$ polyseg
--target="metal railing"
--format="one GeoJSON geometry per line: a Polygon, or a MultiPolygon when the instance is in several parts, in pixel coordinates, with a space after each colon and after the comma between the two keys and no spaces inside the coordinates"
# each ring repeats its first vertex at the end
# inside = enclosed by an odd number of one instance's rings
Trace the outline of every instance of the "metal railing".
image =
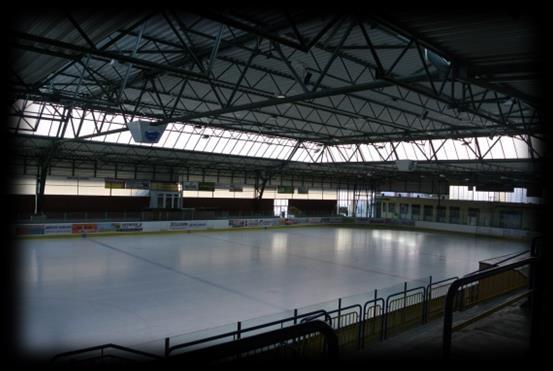
{"type": "Polygon", "coordinates": [[[222,360],[237,360],[243,354],[276,345],[278,347],[285,347],[291,342],[308,335],[319,333],[323,335],[324,339],[324,348],[323,353],[326,359],[338,360],[339,354],[338,337],[332,327],[320,320],[314,320],[288,327],[267,332],[232,341],[227,342],[168,357],[164,362],[175,365],[192,360],[202,359],[210,362],[222,360]]]}
{"type": "Polygon", "coordinates": [[[332,327],[332,320],[328,312],[322,310],[318,310],[302,314],[297,314],[297,308],[294,312],[294,316],[242,329],[241,326],[241,322],[237,322],[237,328],[236,330],[217,335],[212,336],[176,345],[170,346],[169,338],[165,338],[165,357],[170,356],[174,351],[192,347],[198,345],[208,343],[227,338],[237,339],[241,339],[244,334],[258,330],[279,325],[282,327],[288,322],[290,322],[292,326],[297,324],[300,320],[300,324],[317,318],[323,315],[332,327]],[[305,321],[301,322],[302,319],[306,319],[305,321]]]}
{"type": "MultiPolygon", "coordinates": [[[[451,347],[453,328],[453,314],[454,306],[458,292],[465,286],[496,275],[514,270],[515,269],[523,266],[530,265],[532,273],[532,267],[538,259],[534,256],[507,265],[496,267],[492,267],[469,275],[456,280],[450,286],[446,296],[444,310],[443,334],[442,335],[442,349],[444,358],[449,358],[451,354],[451,347]]],[[[530,278],[530,286],[527,294],[532,295],[533,289],[533,280],[530,278]]]]}
{"type": "Polygon", "coordinates": [[[72,363],[79,362],[89,362],[97,360],[103,360],[111,358],[116,358],[122,360],[131,362],[136,360],[129,357],[123,357],[107,353],[106,351],[113,349],[120,351],[131,356],[138,356],[146,359],[147,360],[158,360],[163,358],[161,356],[146,352],[122,346],[115,344],[109,343],[96,346],[89,347],[73,351],[66,352],[58,354],[51,359],[51,363],[56,363],[61,361],[59,360],[68,359],[80,355],[85,355],[88,353],[93,353],[91,356],[75,361],[75,358],[70,359],[72,363]],[[93,354],[98,353],[100,354],[93,354]]]}

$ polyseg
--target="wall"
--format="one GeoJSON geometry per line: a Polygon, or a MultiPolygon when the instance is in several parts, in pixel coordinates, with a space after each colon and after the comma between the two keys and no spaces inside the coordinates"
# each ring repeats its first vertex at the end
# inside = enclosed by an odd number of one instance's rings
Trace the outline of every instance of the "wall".
{"type": "Polygon", "coordinates": [[[192,198],[184,197],[182,204],[182,208],[209,208],[218,211],[224,211],[228,212],[228,215],[234,216],[260,214],[265,215],[272,215],[273,211],[273,199],[263,199],[259,200],[253,199],[214,198],[192,198]]]}
{"type": "Polygon", "coordinates": [[[182,231],[195,230],[226,229],[252,227],[271,227],[289,225],[332,224],[338,224],[343,222],[343,218],[339,217],[313,217],[311,218],[295,218],[291,219],[269,218],[237,219],[239,218],[216,220],[161,221],[154,221],[142,222],[138,221],[128,222],[101,222],[67,223],[25,224],[18,224],[13,226],[13,233],[17,236],[72,235],[78,236],[84,234],[107,233],[134,232],[132,233],[149,232],[182,231]]]}
{"type": "MultiPolygon", "coordinates": [[[[44,212],[68,212],[101,211],[141,211],[148,208],[149,197],[102,196],[79,196],[57,195],[44,195],[44,212]]],[[[26,213],[34,213],[34,196],[30,195],[9,195],[14,201],[14,208],[17,212],[26,213]]]]}
{"type": "Polygon", "coordinates": [[[521,216],[520,228],[523,229],[535,230],[537,226],[537,218],[543,206],[537,204],[531,204],[477,201],[438,199],[399,197],[377,197],[377,206],[380,211],[380,217],[385,218],[399,219],[422,220],[430,222],[439,222],[457,224],[469,224],[473,223],[483,227],[513,227],[502,223],[502,213],[507,212],[520,212],[521,216]],[[451,207],[459,208],[459,220],[453,220],[451,217],[451,207]],[[469,209],[478,209],[479,215],[477,220],[472,220],[469,216],[469,209]],[[432,214],[430,218],[424,218],[424,206],[430,206],[432,210],[432,214]],[[443,221],[438,219],[438,203],[440,207],[444,207],[445,213],[443,221]],[[412,205],[420,205],[420,212],[418,218],[412,213],[413,209],[412,205]],[[400,214],[400,204],[408,205],[407,212],[404,216],[400,214]],[[388,209],[390,204],[395,205],[392,211],[388,209]]]}
{"type": "MultiPolygon", "coordinates": [[[[44,206],[44,212],[93,212],[116,211],[143,211],[149,207],[149,197],[119,196],[80,196],[58,195],[45,195],[44,206]]],[[[184,197],[182,204],[183,208],[190,208],[199,209],[204,208],[209,210],[228,213],[229,216],[263,215],[273,215],[273,199],[264,199],[258,200],[252,199],[216,198],[196,198],[184,197]]],[[[302,211],[302,215],[328,215],[336,213],[336,200],[289,200],[289,207],[295,207],[302,211]]],[[[13,203],[13,210],[18,213],[25,213],[30,214],[34,212],[35,197],[31,195],[9,195],[10,199],[13,203]]]]}
{"type": "Polygon", "coordinates": [[[419,228],[455,232],[468,233],[472,234],[492,236],[514,238],[528,238],[532,236],[531,232],[522,230],[514,229],[474,226],[443,223],[420,221],[415,221],[415,227],[419,228]]]}
{"type": "Polygon", "coordinates": [[[290,199],[288,204],[289,210],[294,207],[301,211],[301,215],[332,215],[336,214],[337,201],[333,200],[300,200],[290,199]]]}

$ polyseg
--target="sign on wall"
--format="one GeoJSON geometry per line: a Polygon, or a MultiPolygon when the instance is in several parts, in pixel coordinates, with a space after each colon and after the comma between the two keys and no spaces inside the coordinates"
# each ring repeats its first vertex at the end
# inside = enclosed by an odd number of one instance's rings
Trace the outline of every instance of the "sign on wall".
{"type": "Polygon", "coordinates": [[[294,192],[294,187],[292,186],[283,186],[279,185],[277,188],[277,193],[284,193],[293,194],[294,192]]]}
{"type": "Polygon", "coordinates": [[[298,194],[308,194],[308,187],[306,186],[298,186],[298,194]]]}
{"type": "Polygon", "coordinates": [[[178,192],[178,183],[154,182],[150,182],[150,189],[156,191],[177,192],[178,192]]]}
{"type": "Polygon", "coordinates": [[[130,189],[149,189],[150,187],[150,183],[149,181],[131,180],[126,180],[125,183],[125,188],[130,189]]]}
{"type": "Polygon", "coordinates": [[[192,181],[187,181],[182,183],[183,185],[183,190],[186,191],[197,191],[199,186],[198,182],[192,181]]]}
{"type": "Polygon", "coordinates": [[[93,233],[97,231],[97,224],[93,223],[88,223],[84,224],[73,224],[72,227],[72,233],[93,233]]]}
{"type": "Polygon", "coordinates": [[[229,191],[232,192],[243,192],[243,186],[241,185],[234,184],[230,184],[229,187],[229,191]]]}
{"type": "Polygon", "coordinates": [[[213,192],[215,189],[215,183],[213,182],[199,182],[198,185],[198,190],[201,191],[208,191],[213,192]]]}
{"type": "Polygon", "coordinates": [[[124,189],[125,187],[125,180],[116,179],[110,178],[105,178],[105,188],[110,189],[124,189]]]}

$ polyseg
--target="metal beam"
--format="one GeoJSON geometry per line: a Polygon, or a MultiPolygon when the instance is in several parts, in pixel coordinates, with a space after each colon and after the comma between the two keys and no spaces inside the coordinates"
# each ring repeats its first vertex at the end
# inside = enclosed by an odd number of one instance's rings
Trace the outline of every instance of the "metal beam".
{"type": "MultiPolygon", "coordinates": [[[[281,105],[287,103],[291,103],[325,97],[350,93],[353,92],[368,90],[389,86],[388,82],[382,81],[375,81],[373,82],[353,85],[337,88],[322,90],[314,92],[305,93],[289,97],[281,98],[275,98],[253,103],[223,108],[210,111],[193,113],[186,115],[172,118],[168,120],[162,120],[152,123],[153,126],[162,125],[173,122],[185,122],[189,120],[205,117],[215,116],[229,113],[243,111],[260,108],[281,105]]],[[[87,138],[126,131],[128,129],[118,129],[110,131],[81,137],[87,138]]],[[[413,76],[401,80],[406,83],[413,80],[418,80],[421,76],[413,76]]]]}

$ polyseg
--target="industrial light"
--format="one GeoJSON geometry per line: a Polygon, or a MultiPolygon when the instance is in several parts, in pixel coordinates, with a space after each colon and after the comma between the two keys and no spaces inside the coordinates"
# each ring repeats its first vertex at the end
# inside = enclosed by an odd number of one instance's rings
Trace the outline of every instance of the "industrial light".
{"type": "Polygon", "coordinates": [[[204,134],[203,136],[202,134],[202,139],[208,139],[210,136],[206,134],[204,134]]]}
{"type": "Polygon", "coordinates": [[[307,72],[304,78],[304,83],[306,86],[309,82],[312,76],[312,73],[311,72],[307,72]]]}
{"type": "Polygon", "coordinates": [[[282,94],[278,94],[277,93],[276,98],[281,99],[286,98],[286,96],[282,94]]]}
{"type": "Polygon", "coordinates": [[[438,175],[442,178],[445,178],[445,175],[444,174],[440,174],[438,175]]]}
{"type": "Polygon", "coordinates": [[[428,112],[426,109],[422,114],[421,116],[421,120],[425,120],[428,114],[428,112]]]}

